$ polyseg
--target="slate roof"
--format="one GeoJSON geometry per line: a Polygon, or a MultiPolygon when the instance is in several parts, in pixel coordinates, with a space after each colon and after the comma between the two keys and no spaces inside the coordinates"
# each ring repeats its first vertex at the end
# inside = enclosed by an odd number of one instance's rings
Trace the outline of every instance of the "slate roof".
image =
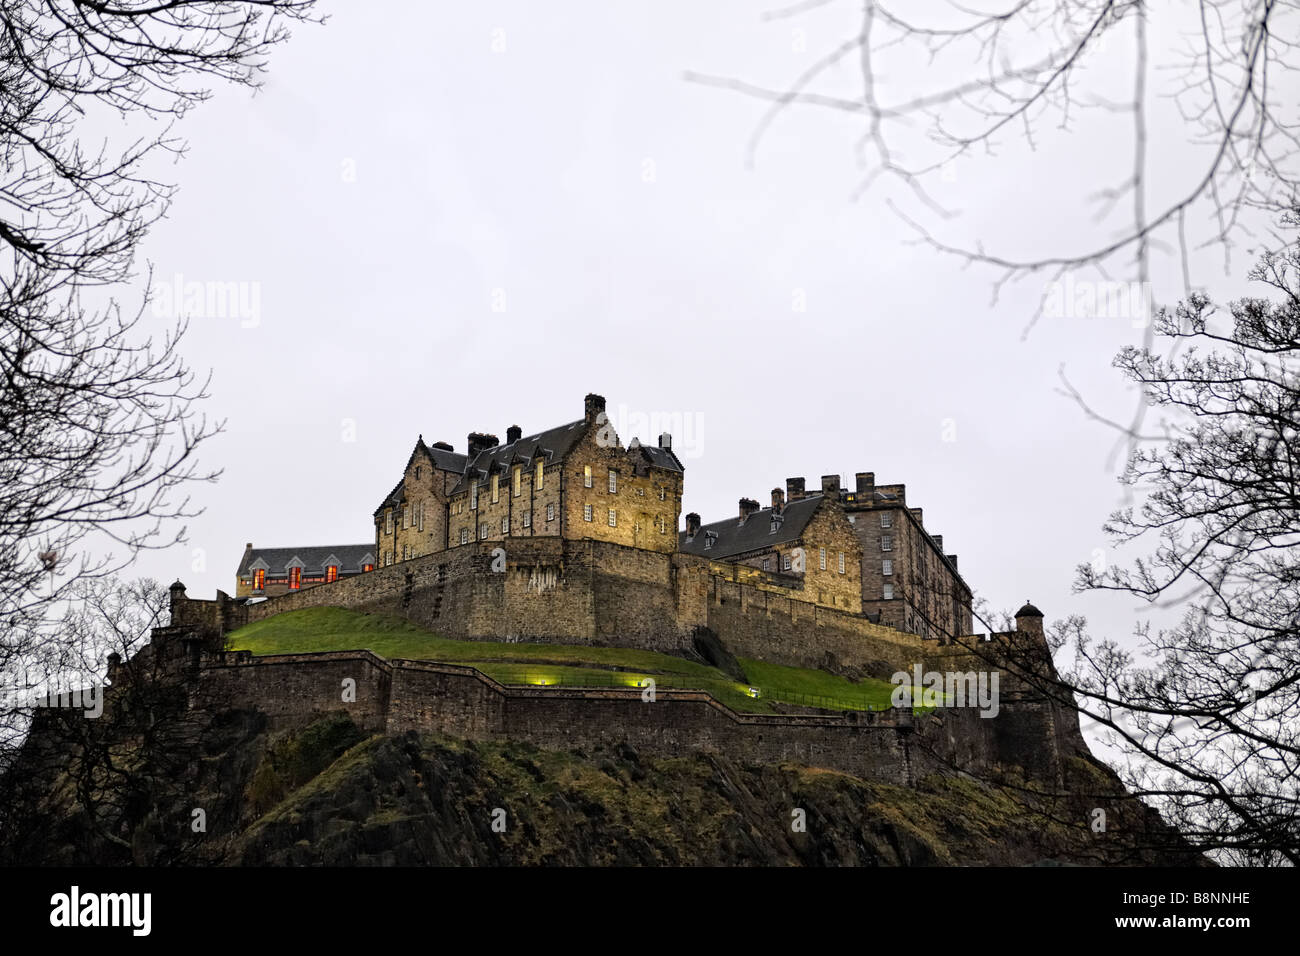
{"type": "Polygon", "coordinates": [[[679,550],[685,553],[718,558],[724,558],[794,541],[800,537],[822,501],[822,494],[816,493],[787,504],[781,515],[781,526],[774,534],[771,530],[772,508],[764,508],[753,513],[741,524],[738,516],[702,526],[691,541],[687,542],[685,531],[679,534],[679,550]],[[705,547],[710,532],[716,536],[711,547],[705,547]]]}
{"type": "Polygon", "coordinates": [[[467,459],[464,455],[427,445],[420,436],[402,471],[403,477],[385,497],[373,513],[377,516],[388,507],[395,507],[403,502],[404,477],[417,454],[422,454],[437,469],[463,475],[467,459]]]}
{"type": "Polygon", "coordinates": [[[339,574],[359,572],[364,563],[375,563],[373,543],[356,544],[278,548],[262,548],[246,549],[236,574],[241,577],[251,574],[251,566],[259,561],[265,562],[269,574],[276,575],[286,574],[290,563],[296,558],[307,573],[324,572],[326,559],[333,557],[338,559],[339,574]]]}

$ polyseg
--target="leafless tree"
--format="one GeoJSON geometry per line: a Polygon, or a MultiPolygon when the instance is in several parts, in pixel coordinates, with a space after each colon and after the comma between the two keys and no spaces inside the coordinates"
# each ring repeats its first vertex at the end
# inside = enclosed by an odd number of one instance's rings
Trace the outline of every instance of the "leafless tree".
{"type": "MultiPolygon", "coordinates": [[[[686,78],[767,102],[749,145],[750,160],[783,112],[797,108],[832,111],[861,119],[859,195],[893,181],[902,192],[885,200],[914,230],[918,240],[962,263],[989,267],[996,295],[1006,283],[1036,277],[1042,284],[1039,310],[1027,320],[1026,334],[1065,276],[1095,276],[1102,282],[1118,272],[1149,289],[1152,250],[1176,250],[1182,262],[1184,296],[1192,294],[1188,253],[1205,244],[1221,247],[1226,272],[1231,248],[1246,239],[1276,253],[1282,239],[1251,234],[1256,226],[1274,223],[1298,192],[1295,70],[1299,67],[1297,4],[1283,0],[1202,0],[1189,4],[1148,0],[991,0],[977,3],[804,0],[766,13],[765,20],[800,22],[815,16],[823,33],[836,10],[856,21],[844,39],[795,76],[774,83],[692,72],[686,78]],[[1129,134],[1110,132],[1107,141],[1132,156],[1128,173],[1110,184],[1085,183],[1049,170],[1042,180],[1053,192],[1074,193],[1111,231],[1100,239],[1072,229],[1034,237],[1043,254],[1029,256],[943,236],[952,212],[935,198],[935,185],[960,164],[984,158],[995,161],[1013,138],[1034,147],[1051,132],[1074,133],[1088,116],[1128,113],[1129,134]],[[1153,100],[1172,102],[1191,146],[1176,169],[1152,167],[1153,100]],[[837,68],[851,66],[854,90],[837,85],[837,68]],[[1122,78],[1128,86],[1120,99],[1113,88],[1122,78]]],[[[1116,448],[1135,449],[1148,406],[1139,399],[1116,448]]],[[[1035,205],[1042,197],[1027,183],[1018,201],[1035,205]]],[[[1154,331],[1148,323],[1142,345],[1152,347],[1154,331]]]]}
{"type": "Polygon", "coordinates": [[[0,183],[0,682],[34,661],[56,660],[65,603],[81,582],[119,572],[144,548],[165,547],[183,538],[183,518],[195,513],[187,489],[216,475],[197,464],[196,449],[217,430],[198,410],[205,384],[188,368],[178,348],[184,324],[156,336],[142,320],[148,289],[132,287],[136,249],[150,225],[165,213],[174,189],[155,173],[160,161],[182,150],[172,124],[207,96],[210,82],[256,86],[269,49],[287,37],[287,23],[311,19],[311,0],[0,0],[0,145],[5,171],[0,183]],[[136,307],[123,306],[122,297],[139,298],[136,307]]]}

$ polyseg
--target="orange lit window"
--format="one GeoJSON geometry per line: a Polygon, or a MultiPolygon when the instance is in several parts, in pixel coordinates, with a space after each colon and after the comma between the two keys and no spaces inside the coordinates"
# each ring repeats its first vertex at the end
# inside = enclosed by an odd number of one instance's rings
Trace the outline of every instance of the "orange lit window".
{"type": "Polygon", "coordinates": [[[301,584],[301,567],[294,567],[289,569],[289,589],[299,589],[301,584]]]}
{"type": "Polygon", "coordinates": [[[364,564],[362,568],[362,572],[368,572],[374,569],[374,564],[364,564]]]}
{"type": "Polygon", "coordinates": [[[326,583],[336,581],[338,574],[338,570],[337,566],[331,566],[326,567],[326,575],[325,579],[326,583]]]}
{"type": "Polygon", "coordinates": [[[256,569],[254,575],[253,586],[255,590],[263,590],[265,583],[265,569],[256,569]]]}

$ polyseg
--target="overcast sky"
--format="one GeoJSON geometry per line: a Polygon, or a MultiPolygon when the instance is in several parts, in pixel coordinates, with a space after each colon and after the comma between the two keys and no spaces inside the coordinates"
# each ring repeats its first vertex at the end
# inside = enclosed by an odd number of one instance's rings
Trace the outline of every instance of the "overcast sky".
{"type": "MultiPolygon", "coordinates": [[[[1101,412],[1129,417],[1135,398],[1109,364],[1116,350],[1142,336],[1131,318],[1045,318],[1023,336],[1043,288],[1031,281],[991,296],[995,275],[920,247],[888,199],[953,243],[980,241],[1016,256],[1077,251],[1112,233],[1119,220],[1094,224],[1081,197],[1122,177],[1131,157],[1125,116],[1099,115],[1029,147],[1013,133],[997,155],[959,164],[931,187],[960,216],[941,221],[889,181],[858,199],[860,119],[804,107],[778,119],[749,170],[745,152],[763,103],[683,80],[689,70],[781,87],[856,29],[853,3],[764,24],[760,4],[660,2],[419,4],[326,4],[327,25],[301,28],[274,56],[263,91],[223,90],[182,123],[190,153],[169,173],[182,188],[169,216],[143,246],[158,284],[243,283],[245,308],[193,316],[185,350],[194,367],[214,370],[208,413],[228,423],[204,458],[225,471],[219,483],[195,491],[206,513],[189,524],[190,545],[142,559],[139,573],[185,582],[192,597],[232,591],[243,545],[284,546],[370,541],[372,511],[397,479],[418,434],[464,449],[467,432],[521,426],[526,434],[580,417],[585,392],[606,395],[612,416],[669,416],[686,469],[684,509],[711,521],[732,514],[741,495],[763,500],[788,477],[873,471],[879,483],[901,483],[976,592],[1006,610],[1030,598],[1052,619],[1082,611],[1111,635],[1131,630],[1133,601],[1072,595],[1074,567],[1108,546],[1099,526],[1120,500],[1111,433],[1056,392],[1060,366],[1101,412]]],[[[1175,188],[1193,153],[1175,120],[1155,118],[1151,161],[1163,188],[1175,188]]],[[[1197,260],[1199,283],[1217,295],[1239,295],[1249,255],[1239,254],[1230,277],[1214,251],[1197,260]]],[[[1170,302],[1182,292],[1176,268],[1158,261],[1154,298],[1170,302]]],[[[1121,44],[1093,75],[1131,78],[1121,44]]],[[[852,61],[826,84],[854,94],[852,61]]],[[[925,65],[897,63],[900,93],[925,65]]]]}

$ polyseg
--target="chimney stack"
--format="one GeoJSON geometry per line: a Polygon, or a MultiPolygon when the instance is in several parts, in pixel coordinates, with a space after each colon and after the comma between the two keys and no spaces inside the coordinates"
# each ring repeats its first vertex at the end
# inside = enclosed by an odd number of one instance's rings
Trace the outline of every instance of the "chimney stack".
{"type": "Polygon", "coordinates": [[[520,426],[516,425],[512,425],[507,427],[507,444],[519,441],[522,436],[522,430],[520,426]]]}
{"type": "Polygon", "coordinates": [[[495,447],[499,442],[497,436],[491,434],[474,432],[467,435],[468,451],[467,453],[470,460],[474,459],[478,453],[488,448],[495,447]]]}
{"type": "Polygon", "coordinates": [[[805,478],[799,477],[797,478],[787,478],[787,498],[788,502],[792,503],[805,497],[805,478]]]}
{"type": "Polygon", "coordinates": [[[951,564],[955,571],[958,569],[958,556],[954,554],[945,555],[947,559],[951,564]]]}
{"type": "Polygon", "coordinates": [[[454,450],[452,445],[450,443],[443,441],[437,441],[429,447],[445,450],[450,452],[454,450]]]}
{"type": "Polygon", "coordinates": [[[821,478],[821,485],[823,496],[838,498],[840,490],[840,475],[823,475],[821,478]]]}
{"type": "Polygon", "coordinates": [[[698,534],[701,523],[700,514],[692,512],[686,515],[686,533],[688,541],[692,539],[698,534]]]}
{"type": "Polygon", "coordinates": [[[942,553],[943,543],[943,537],[940,535],[934,535],[933,538],[937,549],[942,553]]]}
{"type": "Polygon", "coordinates": [[[779,488],[773,488],[771,492],[771,507],[774,514],[781,514],[784,509],[784,505],[785,493],[779,488]]]}
{"type": "Polygon", "coordinates": [[[659,448],[671,451],[672,447],[672,438],[671,434],[667,432],[662,432],[659,437],[659,448]]]}
{"type": "Polygon", "coordinates": [[[759,511],[759,504],[756,500],[748,498],[739,498],[739,519],[742,524],[749,515],[759,511]]]}
{"type": "Polygon", "coordinates": [[[594,422],[600,414],[605,411],[606,401],[604,397],[593,393],[590,393],[585,396],[584,405],[585,419],[589,422],[594,422]]]}
{"type": "Polygon", "coordinates": [[[864,501],[869,504],[874,500],[875,483],[874,478],[874,473],[870,472],[856,473],[855,478],[855,493],[858,501],[864,501]]]}
{"type": "Polygon", "coordinates": [[[909,511],[915,519],[918,525],[920,525],[923,529],[923,509],[919,508],[908,508],[909,511]]]}

